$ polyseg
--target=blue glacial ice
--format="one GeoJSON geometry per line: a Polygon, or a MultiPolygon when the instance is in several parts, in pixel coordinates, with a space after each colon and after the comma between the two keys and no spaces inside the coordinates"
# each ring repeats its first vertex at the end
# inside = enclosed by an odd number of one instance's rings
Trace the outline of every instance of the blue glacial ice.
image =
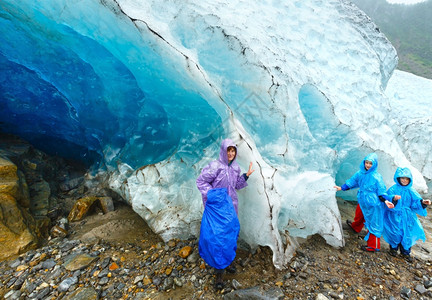
{"type": "MultiPolygon", "coordinates": [[[[380,171],[389,186],[396,166],[407,166],[412,169],[417,189],[426,190],[426,180],[431,181],[431,166],[416,149],[418,141],[403,136],[398,125],[411,126],[397,119],[385,90],[397,63],[396,51],[366,15],[345,0],[319,1],[306,0],[290,1],[175,1],[109,0],[56,1],[4,0],[0,4],[0,119],[0,130],[20,135],[47,152],[82,160],[105,177],[107,184],[131,205],[163,239],[197,236],[203,208],[195,180],[203,167],[217,156],[221,139],[229,137],[237,142],[239,149],[239,163],[245,170],[251,160],[256,170],[249,180],[249,187],[239,192],[240,239],[252,248],[262,245],[272,248],[274,265],[281,269],[291,258],[297,243],[296,238],[320,234],[335,248],[345,245],[333,185],[340,184],[357,170],[359,161],[369,152],[375,151],[380,159],[380,171]],[[419,170],[428,175],[424,179],[419,170]]],[[[345,193],[346,199],[355,199],[355,193],[345,193]]]]}

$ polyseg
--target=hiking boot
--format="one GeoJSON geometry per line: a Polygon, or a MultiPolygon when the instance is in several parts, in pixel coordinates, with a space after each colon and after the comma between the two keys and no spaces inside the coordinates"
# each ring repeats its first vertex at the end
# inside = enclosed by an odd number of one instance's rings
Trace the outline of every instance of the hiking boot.
{"type": "Polygon", "coordinates": [[[215,289],[218,290],[222,290],[224,287],[222,275],[224,274],[221,273],[217,273],[216,276],[215,285],[215,289]]]}
{"type": "Polygon", "coordinates": [[[365,245],[361,245],[363,246],[360,246],[360,249],[367,252],[379,252],[380,250],[381,249],[376,249],[365,245]]]}
{"type": "Polygon", "coordinates": [[[397,250],[393,249],[390,248],[389,252],[389,256],[390,255],[394,257],[396,257],[398,253],[397,250]]]}
{"type": "Polygon", "coordinates": [[[356,232],[352,226],[352,221],[348,220],[346,220],[346,225],[347,223],[348,227],[352,232],[357,233],[358,233],[357,230],[356,232]]]}
{"type": "Polygon", "coordinates": [[[410,263],[414,262],[413,261],[412,256],[411,258],[410,254],[404,254],[402,255],[405,260],[410,263]]]}
{"type": "Polygon", "coordinates": [[[237,269],[236,271],[236,268],[234,264],[232,264],[228,266],[225,270],[228,272],[233,274],[236,273],[237,269]]]}

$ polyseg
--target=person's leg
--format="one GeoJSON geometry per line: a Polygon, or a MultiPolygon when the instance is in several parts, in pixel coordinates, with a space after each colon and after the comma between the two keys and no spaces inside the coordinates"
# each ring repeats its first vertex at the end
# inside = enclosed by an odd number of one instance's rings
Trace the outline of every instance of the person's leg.
{"type": "Polygon", "coordinates": [[[394,247],[393,248],[390,244],[389,246],[390,247],[389,254],[392,256],[397,256],[398,250],[398,246],[394,247]]]}
{"type": "Polygon", "coordinates": [[[215,287],[218,291],[219,290],[223,289],[223,277],[224,269],[213,269],[215,270],[214,272],[216,276],[215,285],[215,287]]]}
{"type": "Polygon", "coordinates": [[[411,248],[405,249],[403,248],[401,244],[400,245],[400,250],[402,255],[407,261],[412,262],[412,257],[411,259],[410,252],[411,248]]]}
{"type": "Polygon", "coordinates": [[[372,252],[379,251],[380,249],[380,238],[379,238],[374,235],[370,233],[367,242],[367,246],[363,248],[362,249],[366,251],[370,251],[372,252]]]}
{"type": "Polygon", "coordinates": [[[356,208],[354,220],[353,222],[347,221],[347,223],[355,232],[359,233],[362,229],[364,225],[365,220],[359,204],[358,204],[356,208]]]}

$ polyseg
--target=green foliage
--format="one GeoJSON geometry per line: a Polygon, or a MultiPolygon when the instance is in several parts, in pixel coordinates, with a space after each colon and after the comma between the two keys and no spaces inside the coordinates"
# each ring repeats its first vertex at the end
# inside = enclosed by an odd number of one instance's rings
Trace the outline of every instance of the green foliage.
{"type": "Polygon", "coordinates": [[[384,0],[351,0],[355,4],[367,14],[386,36],[396,49],[399,57],[399,62],[398,69],[412,73],[427,78],[432,79],[432,21],[432,0],[413,5],[391,4],[384,0]]]}

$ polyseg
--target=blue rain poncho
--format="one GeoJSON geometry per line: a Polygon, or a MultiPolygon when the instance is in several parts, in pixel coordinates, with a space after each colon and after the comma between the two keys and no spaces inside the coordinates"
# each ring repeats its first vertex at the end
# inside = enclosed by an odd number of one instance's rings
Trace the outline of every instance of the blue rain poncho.
{"type": "Polygon", "coordinates": [[[348,189],[359,188],[357,195],[358,204],[359,204],[365,220],[365,228],[369,231],[364,240],[369,240],[369,235],[372,234],[379,238],[381,237],[383,230],[383,217],[385,204],[379,200],[379,196],[385,197],[383,199],[389,200],[384,182],[381,175],[377,171],[378,164],[377,155],[374,153],[369,153],[363,160],[360,165],[360,170],[355,173],[350,179],[344,183],[350,188],[348,189]],[[366,160],[372,162],[372,167],[368,170],[366,170],[364,164],[366,160]]]}
{"type": "Polygon", "coordinates": [[[389,188],[387,194],[391,196],[400,195],[401,197],[394,209],[386,209],[384,213],[384,229],[383,236],[386,242],[390,244],[393,248],[397,248],[400,243],[404,249],[408,250],[420,239],[425,241],[425,234],[422,226],[416,214],[423,216],[427,216],[427,210],[421,205],[422,198],[419,194],[412,186],[412,176],[411,171],[407,168],[397,168],[394,176],[394,180],[396,184],[389,188]],[[401,185],[398,179],[401,177],[406,177],[410,179],[410,183],[405,186],[401,185]]]}
{"type": "Polygon", "coordinates": [[[230,265],[236,256],[237,240],[240,229],[240,224],[230,196],[228,194],[226,188],[216,188],[208,191],[207,195],[207,199],[201,223],[199,243],[199,254],[208,265],[217,269],[224,269],[230,265]]]}

